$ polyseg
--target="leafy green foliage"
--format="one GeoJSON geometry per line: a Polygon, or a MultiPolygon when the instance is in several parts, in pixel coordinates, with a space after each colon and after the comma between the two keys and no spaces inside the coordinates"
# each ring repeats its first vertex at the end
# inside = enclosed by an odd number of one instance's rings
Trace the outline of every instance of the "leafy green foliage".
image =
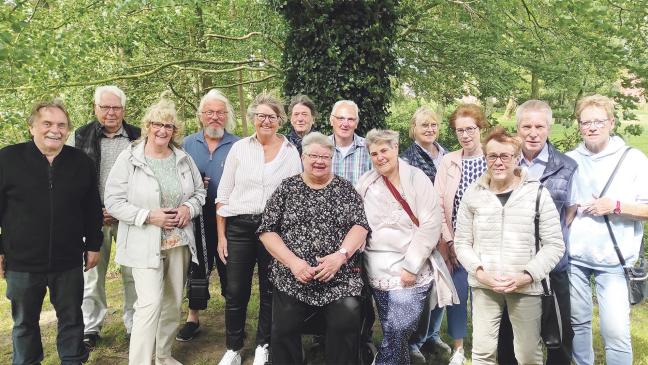
{"type": "Polygon", "coordinates": [[[363,134],[370,129],[384,127],[391,93],[390,77],[395,73],[396,61],[393,52],[393,40],[395,35],[397,15],[397,0],[378,0],[346,1],[342,0],[308,1],[287,0],[274,2],[285,18],[288,27],[283,58],[283,66],[285,71],[284,90],[285,95],[305,94],[310,96],[321,109],[319,124],[324,126],[328,124],[328,111],[324,108],[330,108],[337,100],[346,99],[356,101],[360,110],[360,123],[357,132],[363,134]]]}

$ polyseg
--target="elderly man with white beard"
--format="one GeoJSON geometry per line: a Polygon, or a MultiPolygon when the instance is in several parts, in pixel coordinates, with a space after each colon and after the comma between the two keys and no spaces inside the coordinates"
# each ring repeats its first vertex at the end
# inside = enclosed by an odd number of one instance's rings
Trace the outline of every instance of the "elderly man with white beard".
{"type": "MultiPolygon", "coordinates": [[[[204,129],[185,137],[182,148],[193,158],[207,185],[207,196],[203,211],[207,252],[203,252],[202,244],[197,244],[200,265],[191,269],[189,286],[191,287],[191,279],[204,279],[206,271],[204,265],[204,254],[207,258],[209,272],[215,263],[219,276],[221,287],[221,296],[225,293],[226,274],[225,265],[217,255],[217,239],[215,201],[218,187],[226,158],[233,144],[241,138],[228,132],[235,127],[234,113],[230,101],[219,91],[213,88],[201,99],[198,110],[198,117],[204,129]]],[[[176,336],[176,340],[184,342],[192,340],[200,330],[199,311],[207,308],[207,298],[197,298],[188,288],[189,310],[187,321],[176,336]]]]}

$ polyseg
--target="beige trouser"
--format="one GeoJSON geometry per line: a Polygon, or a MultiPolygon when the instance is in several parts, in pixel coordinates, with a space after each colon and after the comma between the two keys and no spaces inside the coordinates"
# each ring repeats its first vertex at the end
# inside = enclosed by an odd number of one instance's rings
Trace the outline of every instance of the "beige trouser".
{"type": "Polygon", "coordinates": [[[514,340],[514,353],[519,365],[542,365],[543,361],[542,345],[540,333],[541,317],[541,297],[537,296],[513,293],[507,294],[500,294],[488,289],[472,288],[473,332],[472,365],[497,364],[496,359],[499,329],[504,306],[508,307],[509,315],[513,330],[514,340]]]}
{"type": "Polygon", "coordinates": [[[180,321],[180,311],[190,254],[187,246],[182,246],[162,251],[161,265],[156,269],[132,269],[137,295],[129,353],[129,365],[150,365],[154,354],[159,358],[166,358],[171,356],[171,346],[180,321]]]}

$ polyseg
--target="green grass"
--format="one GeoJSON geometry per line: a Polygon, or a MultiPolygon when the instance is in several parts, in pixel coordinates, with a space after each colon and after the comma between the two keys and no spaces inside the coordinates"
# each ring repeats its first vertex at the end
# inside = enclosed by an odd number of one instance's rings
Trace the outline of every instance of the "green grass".
{"type": "MultiPolygon", "coordinates": [[[[221,295],[214,295],[207,310],[201,314],[202,333],[193,341],[186,343],[175,342],[173,352],[175,357],[185,364],[212,364],[218,362],[224,351],[224,303],[221,295]]],[[[89,364],[115,364],[126,365],[128,361],[128,346],[121,318],[121,281],[114,269],[107,280],[108,300],[110,308],[99,345],[90,358],[89,364]]],[[[634,355],[634,365],[648,365],[648,302],[632,308],[631,327],[634,355]]],[[[44,365],[53,365],[58,363],[55,344],[56,327],[54,312],[46,297],[41,323],[45,353],[44,365]]],[[[0,309],[5,315],[0,318],[0,363],[7,364],[11,362],[11,330],[10,303],[3,296],[0,300],[0,309]]],[[[253,346],[257,318],[258,292],[255,286],[248,310],[247,332],[248,336],[243,356],[245,364],[251,364],[254,351],[253,346]]],[[[598,320],[594,321],[594,333],[597,364],[604,364],[604,355],[602,342],[599,333],[598,320]]],[[[442,363],[447,356],[435,354],[429,357],[428,364],[442,363]]],[[[219,293],[217,278],[213,275],[211,293],[219,293]]],[[[374,341],[378,342],[381,337],[379,323],[376,323],[374,341]]],[[[0,291],[7,290],[4,279],[0,284],[0,291]]],[[[466,342],[466,349],[471,349],[471,340],[469,337],[466,342]]],[[[186,301],[183,307],[183,316],[186,315],[186,301]]],[[[450,339],[444,335],[444,339],[450,344],[450,339]]],[[[445,333],[445,322],[441,333],[445,333]]]]}

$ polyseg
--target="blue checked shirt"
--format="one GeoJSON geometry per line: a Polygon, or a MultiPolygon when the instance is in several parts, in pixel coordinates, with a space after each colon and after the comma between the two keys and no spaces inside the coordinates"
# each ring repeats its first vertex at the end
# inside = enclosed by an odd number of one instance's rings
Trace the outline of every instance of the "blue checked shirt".
{"type": "MultiPolygon", "coordinates": [[[[370,156],[365,144],[365,139],[355,134],[354,135],[353,143],[345,156],[343,156],[339,148],[335,146],[335,150],[333,155],[332,168],[334,174],[342,177],[350,181],[354,186],[363,174],[372,168],[370,156]]],[[[335,140],[333,135],[329,136],[334,145],[335,145],[335,140]]]]}

